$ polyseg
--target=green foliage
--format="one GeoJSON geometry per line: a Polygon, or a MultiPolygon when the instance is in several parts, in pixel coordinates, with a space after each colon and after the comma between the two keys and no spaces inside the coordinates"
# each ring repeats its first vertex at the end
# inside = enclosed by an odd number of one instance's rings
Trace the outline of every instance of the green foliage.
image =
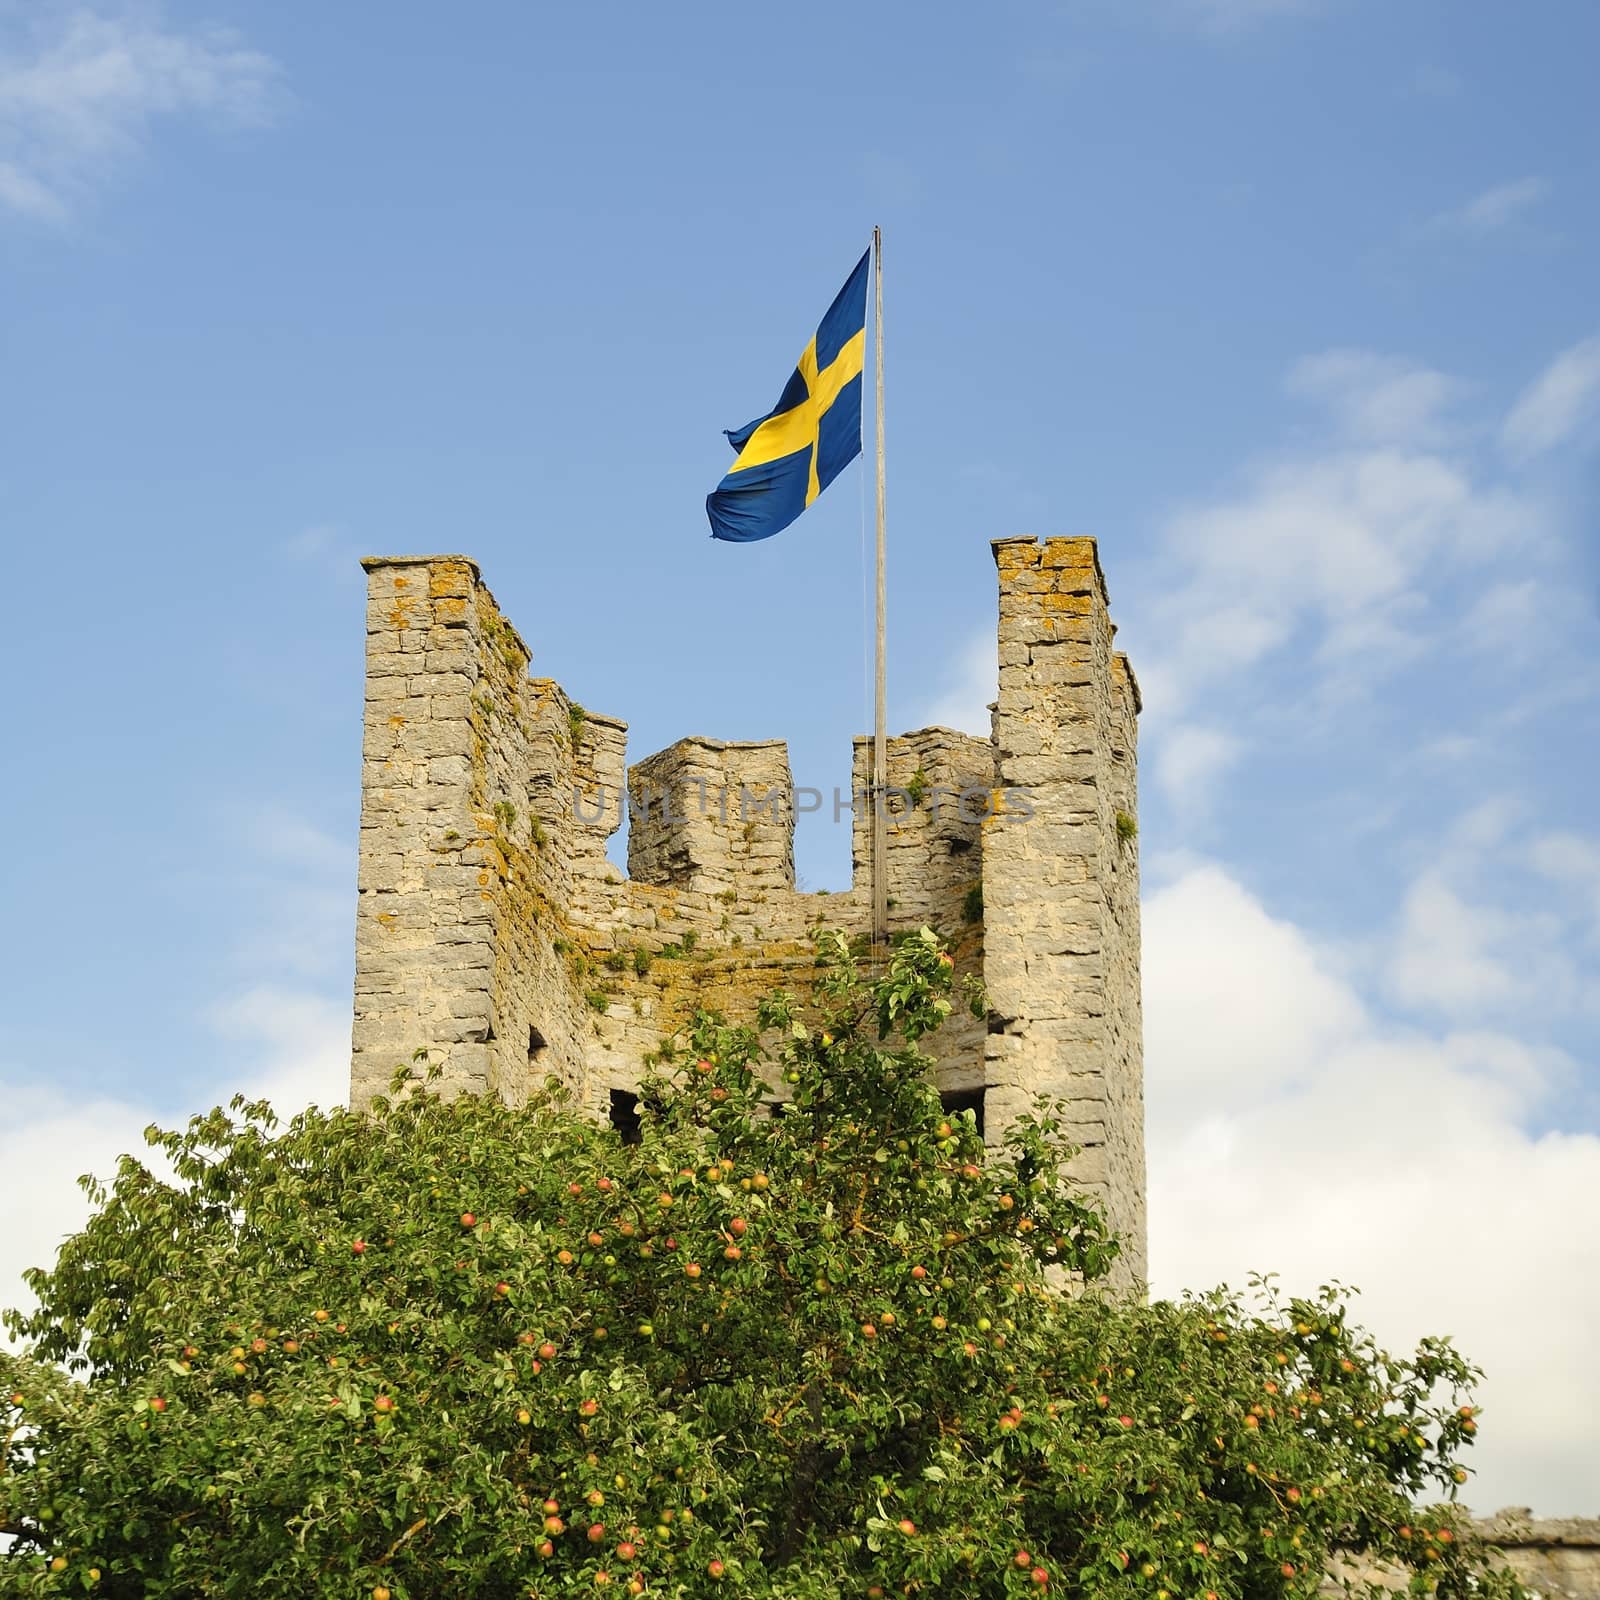
{"type": "Polygon", "coordinates": [[[963,897],[962,910],[963,921],[969,925],[981,923],[984,915],[983,889],[981,882],[970,886],[963,897]]]}
{"type": "Polygon", "coordinates": [[[951,963],[927,932],[899,943],[878,982],[864,985],[841,937],[822,940],[818,1026],[774,995],[750,1029],[704,1014],[663,1049],[642,1094],[640,1144],[575,1114],[556,1085],[520,1109],[405,1082],[369,1116],[309,1111],[279,1130],[264,1105],[243,1103],[149,1137],[172,1181],[129,1157],[53,1270],[30,1275],[40,1308],[7,1321],[32,1347],[0,1362],[0,1595],[103,1595],[112,1600],[293,1596],[332,1600],[553,1600],[611,1585],[642,1596],[996,1600],[1028,1594],[1161,1600],[1311,1596],[1331,1551],[1353,1545],[1405,1564],[1438,1596],[1511,1595],[1509,1579],[1471,1577],[1478,1554],[1451,1510],[1413,1511],[1411,1498],[1452,1478],[1475,1423],[1459,1397],[1473,1371],[1442,1342],[1397,1360],[1349,1325],[1339,1296],[1248,1305],[1225,1293],[1152,1307],[1057,1287],[1064,1273],[1099,1280],[1116,1246],[1064,1176],[1069,1153],[1050,1107],[1016,1124],[1004,1149],[985,1149],[969,1118],[945,1119],[918,1046],[952,1010],[951,963]],[[789,1109],[769,1117],[760,1067],[782,1075],[789,1109]]]}
{"type": "Polygon", "coordinates": [[[568,715],[568,728],[570,744],[575,751],[581,741],[587,717],[585,707],[573,701],[569,706],[568,715]]]}
{"type": "Polygon", "coordinates": [[[1138,836],[1138,822],[1132,815],[1119,809],[1115,814],[1115,828],[1119,843],[1125,845],[1133,841],[1138,836]]]}
{"type": "Polygon", "coordinates": [[[652,963],[652,958],[650,952],[642,947],[636,947],[633,952],[632,957],[633,970],[638,977],[648,976],[652,963]]]}
{"type": "Polygon", "coordinates": [[[913,809],[919,807],[931,788],[931,781],[923,768],[919,766],[906,786],[905,792],[913,809]]]}
{"type": "Polygon", "coordinates": [[[679,940],[664,945],[658,953],[661,958],[671,960],[684,959],[693,954],[698,943],[698,931],[691,929],[686,929],[679,940]]]}
{"type": "Polygon", "coordinates": [[[611,1001],[610,996],[604,991],[597,990],[588,992],[585,997],[587,1005],[597,1013],[604,1014],[609,1010],[611,1001]]]}
{"type": "Polygon", "coordinates": [[[617,949],[607,953],[604,959],[604,964],[608,970],[619,973],[625,971],[630,963],[630,955],[626,950],[617,949]]]}
{"type": "Polygon", "coordinates": [[[496,803],[493,809],[494,818],[499,826],[509,832],[516,819],[517,811],[515,805],[509,801],[503,800],[496,803]]]}

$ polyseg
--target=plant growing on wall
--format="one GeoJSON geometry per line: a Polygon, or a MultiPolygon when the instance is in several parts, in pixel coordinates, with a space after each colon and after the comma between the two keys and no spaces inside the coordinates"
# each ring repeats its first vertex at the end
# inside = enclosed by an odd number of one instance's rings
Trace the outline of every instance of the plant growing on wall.
{"type": "Polygon", "coordinates": [[[865,984],[841,938],[823,936],[819,1023],[807,1027],[782,995],[766,1000],[757,1033],[704,1014],[664,1050],[640,1097],[640,1143],[574,1114],[556,1088],[520,1109],[472,1097],[442,1101],[416,1081],[368,1116],[310,1111],[280,1129],[263,1105],[241,1103],[150,1138],[173,1180],[129,1158],[52,1269],[31,1275],[39,1309],[7,1319],[31,1353],[0,1357],[0,1594],[414,1600],[444,1595],[514,1600],[616,1591],[665,1597],[1106,1596],[1196,1600],[1312,1595],[1333,1551],[1353,1544],[1405,1564],[1438,1596],[1513,1594],[1505,1576],[1472,1577],[1479,1553],[1454,1512],[1413,1506],[1428,1489],[1450,1491],[1475,1423],[1464,1394],[1473,1370],[1444,1342],[1392,1357],[1352,1326],[1338,1296],[1247,1305],[1228,1293],[1148,1306],[1058,1288],[1062,1271],[1100,1279],[1117,1246],[1066,1178],[1067,1147],[1048,1107],[987,1150],[969,1120],[943,1114],[919,1047],[952,1009],[952,963],[928,932],[901,942],[879,980],[865,984]],[[790,1109],[766,1116],[760,1037],[775,1038],[790,1109]]]}

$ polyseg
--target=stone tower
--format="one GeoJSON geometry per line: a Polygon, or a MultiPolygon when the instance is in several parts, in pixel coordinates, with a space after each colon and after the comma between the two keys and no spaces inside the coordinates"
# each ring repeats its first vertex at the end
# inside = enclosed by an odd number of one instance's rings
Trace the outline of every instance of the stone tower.
{"type": "MultiPolygon", "coordinates": [[[[793,784],[785,744],[689,737],[627,768],[626,724],[582,707],[554,682],[528,676],[529,651],[466,556],[368,558],[367,655],[351,1104],[383,1091],[396,1067],[424,1048],[452,1090],[498,1093],[513,1102],[556,1073],[592,1112],[628,1127],[643,1058],[699,1004],[744,1018],[760,995],[779,984],[804,993],[812,970],[811,931],[820,923],[864,935],[870,924],[867,805],[853,808],[854,882],[848,893],[798,893],[793,866],[794,810],[827,802],[793,784]],[[627,877],[604,853],[627,812],[627,877]]],[[[1068,1101],[1079,1176],[1126,1242],[1119,1274],[1133,1284],[1146,1274],[1136,781],[1137,683],[1114,637],[1094,540],[997,540],[999,675],[990,740],[930,727],[888,742],[890,927],[937,926],[950,940],[960,970],[982,974],[992,1007],[987,1023],[951,1020],[933,1071],[947,1104],[975,1109],[990,1141],[1041,1092],[1068,1101]]],[[[870,743],[856,741],[853,786],[865,790],[870,743]]]]}

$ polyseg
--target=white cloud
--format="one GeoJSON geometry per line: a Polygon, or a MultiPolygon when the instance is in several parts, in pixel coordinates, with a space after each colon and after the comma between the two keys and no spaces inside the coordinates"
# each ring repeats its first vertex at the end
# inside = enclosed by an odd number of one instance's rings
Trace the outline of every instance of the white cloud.
{"type": "Polygon", "coordinates": [[[995,701],[998,690],[998,670],[994,630],[990,627],[966,642],[948,661],[945,687],[919,716],[917,725],[947,727],[987,739],[991,732],[990,704],[995,701]]]}
{"type": "MultiPolygon", "coordinates": [[[[0,1099],[8,1109],[0,1133],[0,1170],[7,1177],[0,1189],[0,1307],[32,1303],[21,1277],[24,1268],[50,1265],[62,1240],[86,1222],[90,1206],[75,1180],[85,1172],[109,1181],[123,1152],[150,1159],[142,1131],[153,1122],[179,1126],[188,1115],[112,1097],[84,1098],[43,1086],[43,1073],[20,1070],[0,1078],[0,1099]]],[[[219,1036],[236,1044],[244,1061],[235,1075],[216,1085],[215,1100],[225,1102],[236,1092],[268,1100],[285,1120],[313,1102],[327,1107],[344,1102],[348,1083],[350,1039],[348,1009],[304,992],[256,988],[216,1006],[209,1019],[219,1036]]],[[[189,1107],[190,1113],[209,1109],[210,1101],[189,1107]]]]}
{"type": "Polygon", "coordinates": [[[1295,1292],[1335,1278],[1364,1288],[1358,1314],[1390,1346],[1408,1346],[1425,1333],[1447,1332],[1488,1374],[1481,1395],[1488,1408],[1466,1501],[1481,1511],[1509,1502],[1536,1505],[1544,1515],[1591,1513],[1600,1502],[1600,1461],[1592,1447],[1592,1418],[1600,1413],[1600,1374],[1592,1360],[1592,1329],[1600,1319],[1600,1232],[1585,1224],[1600,1188],[1600,1139],[1589,1133],[1535,1132],[1541,1111],[1570,1081],[1569,1060],[1502,1031],[1420,1033],[1384,1024],[1316,940],[1270,913],[1219,867],[1198,865],[1147,898],[1143,913],[1152,1275],[1158,1293],[1228,1281],[1241,1286],[1251,1270],[1277,1270],[1295,1292]]]}
{"type": "Polygon", "coordinates": [[[221,30],[182,34],[154,22],[51,9],[26,39],[0,47],[0,205],[36,218],[57,220],[144,147],[157,120],[194,115],[237,125],[260,122],[267,114],[278,81],[275,62],[221,30]]]}
{"type": "Polygon", "coordinates": [[[1567,441],[1594,415],[1600,392],[1600,335],[1587,338],[1562,352],[1519,397],[1502,426],[1501,443],[1513,461],[1524,462],[1567,441]]]}
{"type": "Polygon", "coordinates": [[[1547,180],[1537,176],[1530,176],[1492,187],[1478,194],[1461,207],[1436,215],[1429,224],[1431,231],[1483,236],[1502,230],[1519,220],[1548,195],[1550,186],[1547,180]]]}
{"type": "MultiPolygon", "coordinates": [[[[1293,448],[1248,464],[1230,491],[1171,512],[1160,532],[1161,585],[1128,620],[1150,715],[1180,719],[1188,707],[1292,648],[1298,672],[1309,669],[1312,686],[1298,691],[1323,708],[1369,690],[1416,658],[1461,638],[1460,619],[1439,614],[1439,601],[1459,579],[1521,555],[1540,554],[1554,539],[1552,509],[1513,481],[1490,474],[1479,461],[1481,438],[1451,415],[1471,387],[1443,372],[1371,351],[1341,348],[1309,356],[1290,369],[1288,391],[1319,406],[1317,422],[1299,433],[1293,448]]],[[[1499,611],[1484,610],[1478,621],[1510,627],[1513,595],[1506,592],[1499,611]]]]}
{"type": "Polygon", "coordinates": [[[1433,443],[1448,434],[1443,415],[1467,389],[1459,380],[1434,370],[1390,356],[1359,349],[1335,349],[1302,359],[1292,368],[1287,382],[1290,392],[1324,402],[1347,437],[1362,441],[1377,440],[1387,444],[1433,443]]]}
{"type": "Polygon", "coordinates": [[[1139,662],[1148,704],[1175,711],[1212,683],[1244,670],[1309,628],[1319,635],[1311,647],[1329,673],[1366,680],[1394,671],[1422,642],[1414,620],[1425,604],[1424,582],[1482,561],[1495,551],[1512,549],[1527,536],[1532,517],[1511,492],[1477,485],[1463,466],[1438,454],[1379,447],[1354,449],[1334,447],[1325,452],[1256,467],[1234,498],[1182,511],[1170,520],[1162,542],[1185,581],[1157,600],[1151,633],[1157,648],[1139,662]]]}
{"type": "MultiPolygon", "coordinates": [[[[1287,450],[1249,465],[1229,491],[1177,510],[1162,527],[1156,583],[1124,617],[1144,692],[1154,793],[1182,798],[1186,739],[1203,780],[1208,749],[1225,762],[1233,739],[1264,748],[1288,731],[1316,771],[1336,753],[1363,774],[1349,834],[1379,814],[1382,852],[1370,837],[1323,863],[1310,839],[1292,892],[1340,921],[1361,898],[1343,896],[1337,875],[1355,868],[1369,894],[1396,853],[1411,861],[1389,908],[1329,943],[1274,915],[1225,868],[1192,859],[1146,860],[1147,883],[1169,877],[1143,904],[1147,1092],[1153,1283],[1160,1293],[1277,1268],[1296,1290],[1338,1278],[1366,1288],[1363,1316],[1392,1345],[1445,1330],[1490,1371],[1475,1505],[1534,1504],[1547,1513],[1594,1511],[1600,1488],[1587,1420],[1600,1412],[1600,1377],[1588,1355],[1600,1302],[1600,1241],[1581,1225],[1600,1189],[1600,1148],[1584,1078],[1553,1040],[1584,1030],[1600,1004],[1600,843],[1578,834],[1533,829],[1534,804],[1493,784],[1543,781],[1522,750],[1573,687],[1593,694],[1587,655],[1564,647],[1575,603],[1557,576],[1569,554],[1561,508],[1522,485],[1464,410],[1471,388],[1430,368],[1361,350],[1330,350],[1298,364],[1288,387],[1322,411],[1287,450]],[[1465,666],[1460,704],[1408,701],[1396,669],[1432,654],[1440,671],[1465,666]],[[1349,714],[1343,696],[1381,685],[1403,724],[1349,714]],[[1483,798],[1450,826],[1439,796],[1469,787],[1483,798]],[[1524,641],[1552,658],[1538,675],[1511,669],[1524,641]],[[1482,648],[1505,664],[1485,686],[1482,648]]],[[[1511,437],[1522,446],[1570,436],[1591,396],[1582,345],[1531,390],[1511,437]]]]}
{"type": "Polygon", "coordinates": [[[1221,778],[1238,761],[1245,748],[1243,740],[1219,728],[1182,723],[1164,733],[1157,722],[1148,743],[1153,756],[1156,781],[1172,805],[1182,814],[1196,815],[1208,809],[1221,778]]]}
{"type": "Polygon", "coordinates": [[[1569,832],[1554,832],[1538,836],[1530,849],[1530,862],[1535,871],[1574,898],[1580,907],[1587,908],[1593,919],[1593,936],[1600,941],[1600,844],[1569,832]]]}
{"type": "Polygon", "coordinates": [[[237,846],[236,899],[244,909],[235,920],[230,953],[234,967],[260,977],[289,976],[309,984],[349,970],[353,947],[356,852],[354,839],[338,840],[284,808],[268,808],[239,816],[231,832],[237,846]]]}
{"type": "Polygon", "coordinates": [[[66,207],[49,188],[13,162],[0,159],[0,205],[24,214],[51,221],[59,220],[65,215],[66,207]]]}
{"type": "Polygon", "coordinates": [[[1463,618],[1462,626],[1470,641],[1479,648],[1502,654],[1519,655],[1536,647],[1540,642],[1537,630],[1541,612],[1551,603],[1538,579],[1528,578],[1495,584],[1486,589],[1463,618]]]}
{"type": "Polygon", "coordinates": [[[1408,1006],[1471,1014],[1500,1006],[1521,992],[1514,964],[1517,920],[1470,904],[1436,873],[1428,873],[1413,884],[1406,897],[1401,923],[1395,943],[1388,987],[1397,999],[1408,1006]]]}

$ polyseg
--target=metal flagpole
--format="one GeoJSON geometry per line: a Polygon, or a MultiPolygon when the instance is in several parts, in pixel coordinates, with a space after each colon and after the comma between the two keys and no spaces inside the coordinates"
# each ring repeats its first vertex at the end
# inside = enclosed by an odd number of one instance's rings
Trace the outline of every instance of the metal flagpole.
{"type": "Polygon", "coordinates": [[[872,820],[871,843],[872,867],[872,922],[873,944],[881,949],[888,943],[886,860],[886,655],[884,387],[881,230],[873,227],[876,454],[876,650],[875,715],[872,770],[872,820]]]}

